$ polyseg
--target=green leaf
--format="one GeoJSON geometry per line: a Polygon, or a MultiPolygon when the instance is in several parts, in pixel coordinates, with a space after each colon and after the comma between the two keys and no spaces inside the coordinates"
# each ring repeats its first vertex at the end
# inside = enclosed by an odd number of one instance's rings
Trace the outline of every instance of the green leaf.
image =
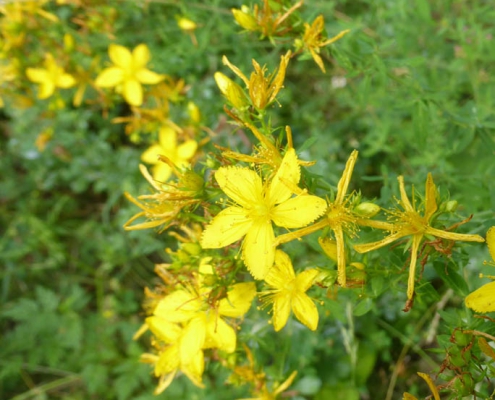
{"type": "Polygon", "coordinates": [[[367,297],[358,303],[354,309],[352,313],[356,316],[361,316],[369,312],[373,306],[373,302],[371,298],[367,297]]]}
{"type": "Polygon", "coordinates": [[[467,296],[469,293],[469,289],[467,284],[464,278],[452,268],[451,264],[446,264],[443,262],[435,262],[433,266],[436,272],[449,287],[453,289],[455,293],[463,297],[467,296]]]}

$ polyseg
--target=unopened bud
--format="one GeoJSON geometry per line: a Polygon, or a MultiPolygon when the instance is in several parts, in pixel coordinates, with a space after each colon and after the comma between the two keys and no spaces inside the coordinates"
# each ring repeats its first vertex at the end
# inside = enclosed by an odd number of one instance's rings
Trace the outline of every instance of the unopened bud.
{"type": "Polygon", "coordinates": [[[189,115],[189,116],[194,123],[199,123],[201,120],[201,114],[198,106],[193,102],[188,102],[187,108],[189,115]]]}
{"type": "Polygon", "coordinates": [[[177,23],[180,29],[186,32],[191,32],[195,30],[197,28],[197,24],[193,21],[189,19],[182,17],[178,19],[177,23]]]}
{"type": "Polygon", "coordinates": [[[204,185],[204,178],[192,170],[187,170],[181,175],[180,180],[180,188],[185,189],[190,191],[199,192],[203,189],[204,185]]]}
{"type": "Polygon", "coordinates": [[[448,212],[454,212],[456,211],[458,206],[458,202],[455,200],[449,200],[445,205],[445,210],[448,212]]]}
{"type": "Polygon", "coordinates": [[[327,237],[321,237],[317,239],[319,243],[322,248],[327,256],[334,261],[337,262],[338,257],[337,252],[337,246],[336,241],[327,237]]]}
{"type": "Polygon", "coordinates": [[[245,29],[249,31],[255,31],[258,29],[258,25],[256,19],[247,12],[250,10],[245,7],[244,6],[241,10],[237,9],[231,9],[235,19],[240,26],[245,29]]]}
{"type": "Polygon", "coordinates": [[[373,203],[369,202],[363,202],[356,206],[353,211],[358,215],[367,218],[371,218],[378,214],[380,210],[379,206],[373,203]]]}
{"type": "Polygon", "coordinates": [[[237,109],[242,109],[248,105],[246,97],[243,90],[240,86],[225,75],[220,72],[216,72],[214,75],[215,80],[219,88],[222,93],[233,106],[237,109]]]}

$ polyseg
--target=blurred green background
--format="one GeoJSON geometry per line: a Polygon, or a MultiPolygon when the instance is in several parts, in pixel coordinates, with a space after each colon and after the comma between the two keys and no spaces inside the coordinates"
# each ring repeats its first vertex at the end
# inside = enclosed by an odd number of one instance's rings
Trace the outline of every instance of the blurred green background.
{"type": "MultiPolygon", "coordinates": [[[[168,261],[169,236],[148,231],[124,232],[122,226],[138,209],[123,198],[123,192],[146,193],[147,185],[137,169],[145,144],[134,144],[125,133],[123,124],[111,124],[111,118],[130,114],[124,103],[109,109],[106,117],[96,105],[74,108],[67,96],[65,108],[51,109],[47,101],[35,99],[28,108],[17,107],[6,84],[0,92],[7,106],[0,111],[0,399],[152,399],[155,382],[149,366],[138,363],[139,355],[147,349],[147,342],[131,340],[145,316],[141,308],[144,287],[155,283],[154,263],[168,261]],[[42,152],[35,145],[37,137],[48,128],[54,135],[42,152]]],[[[398,193],[395,176],[404,175],[409,190],[411,183],[422,191],[427,172],[432,172],[441,194],[460,201],[459,215],[476,214],[466,230],[482,235],[495,223],[495,88],[493,70],[495,63],[495,10],[491,1],[435,0],[375,0],[325,1],[307,0],[300,12],[308,22],[323,13],[329,37],[346,28],[352,31],[325,54],[326,76],[311,59],[291,60],[279,106],[273,108],[273,124],[292,126],[295,145],[304,159],[319,161],[310,171],[336,184],[349,154],[355,148],[361,152],[351,185],[387,208],[398,193]]],[[[415,377],[416,371],[430,371],[441,364],[442,357],[426,352],[425,332],[436,310],[432,305],[449,289],[433,270],[424,272],[424,285],[418,288],[425,300],[408,314],[401,313],[405,297],[400,267],[384,272],[389,264],[402,266],[406,260],[393,254],[370,265],[374,285],[362,300],[357,293],[326,305],[328,315],[315,334],[292,324],[278,335],[256,326],[256,311],[245,324],[252,329],[244,333],[265,352],[258,361],[279,380],[296,368],[299,376],[292,388],[293,399],[399,399],[404,391],[427,393],[426,385],[415,377]],[[386,291],[389,285],[399,285],[401,294],[386,291]],[[284,349],[282,358],[273,348],[284,349]]],[[[108,44],[115,42],[131,48],[146,42],[152,53],[151,69],[182,79],[190,86],[182,102],[194,101],[203,113],[203,124],[220,135],[215,139],[221,145],[233,140],[222,109],[224,103],[212,76],[219,70],[233,77],[221,61],[222,55],[248,73],[252,57],[272,71],[291,43],[275,46],[241,30],[235,23],[229,8],[242,5],[238,1],[214,0],[206,2],[183,1],[46,3],[43,7],[59,17],[59,25],[47,20],[34,29],[27,19],[8,29],[14,23],[2,15],[2,40],[24,30],[29,36],[23,51],[17,54],[23,66],[39,65],[51,39],[53,46],[60,45],[64,32],[78,29],[73,17],[84,17],[94,25],[87,37],[91,52],[81,63],[95,58],[106,59],[108,44]],[[177,26],[176,19],[182,15],[196,22],[198,46],[177,26]],[[104,31],[109,14],[114,20],[110,33],[98,34],[99,27],[104,31]]],[[[215,364],[205,374],[206,390],[197,389],[181,377],[158,399],[229,399],[249,396],[247,389],[223,385],[228,373],[215,364]]],[[[472,264],[459,274],[467,278],[470,291],[480,285],[477,275],[487,253],[482,246],[470,246],[461,255],[472,264]]],[[[450,328],[466,317],[455,309],[443,317],[450,328]]],[[[34,86],[27,79],[16,86],[33,98],[34,86]]],[[[450,304],[462,309],[460,297],[450,304]]]]}

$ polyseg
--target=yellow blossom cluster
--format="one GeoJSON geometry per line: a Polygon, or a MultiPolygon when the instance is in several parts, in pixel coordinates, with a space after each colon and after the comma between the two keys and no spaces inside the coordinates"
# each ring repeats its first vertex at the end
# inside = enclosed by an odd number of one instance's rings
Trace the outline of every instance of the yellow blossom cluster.
{"type": "MultiPolygon", "coordinates": [[[[215,75],[216,83],[228,104],[225,110],[238,126],[252,133],[255,141],[251,155],[218,146],[219,152],[199,171],[195,165],[175,173],[179,178],[168,185],[159,184],[148,172],[143,172],[155,190],[155,194],[139,196],[143,204],[128,195],[142,210],[125,225],[126,229],[141,229],[160,226],[162,231],[173,227],[191,233],[199,220],[202,228],[186,238],[170,232],[180,243],[178,251],[168,251],[175,261],[165,268],[169,285],[165,295],[155,299],[145,323],[154,336],[155,353],[143,357],[155,366],[155,373],[160,380],[158,392],[166,388],[177,371],[181,371],[197,385],[201,384],[204,359],[211,349],[217,349],[216,358],[228,365],[226,355],[238,348],[235,331],[222,317],[240,318],[247,313],[256,295],[271,315],[269,322],[277,333],[286,326],[292,312],[296,319],[312,331],[317,330],[321,315],[318,309],[318,288],[327,290],[335,281],[341,288],[352,288],[366,284],[366,262],[358,254],[370,252],[402,239],[410,252],[409,275],[407,282],[407,301],[404,311],[409,311],[413,305],[421,246],[429,245],[427,238],[436,238],[453,243],[459,241],[484,242],[480,235],[459,233],[437,227],[437,217],[446,210],[443,202],[441,211],[438,203],[439,195],[431,174],[427,175],[423,200],[419,205],[414,189],[411,198],[407,193],[403,176],[398,177],[400,199],[396,200],[399,208],[383,209],[372,202],[364,201],[358,192],[349,190],[358,155],[357,149],[351,152],[334,193],[314,193],[303,178],[302,166],[308,167],[316,163],[300,160],[293,145],[291,128],[285,127],[287,145],[275,140],[271,126],[263,120],[281,92],[290,58],[289,53],[282,56],[278,70],[272,73],[253,60],[253,71],[249,78],[236,66],[224,57],[223,61],[244,83],[245,88],[219,71],[215,75]],[[336,263],[336,279],[331,280],[333,271],[314,265],[302,268],[291,260],[290,249],[304,237],[318,232],[322,252],[336,263]],[[364,228],[387,232],[385,237],[373,243],[360,243],[359,234],[364,228]],[[168,324],[176,324],[168,330],[175,332],[173,338],[161,333],[168,324]],[[132,224],[144,217],[143,223],[132,224]],[[382,210],[387,218],[379,218],[382,210]],[[348,281],[347,276],[350,271],[352,278],[348,281]]],[[[233,372],[232,379],[252,383],[259,398],[274,398],[293,381],[295,374],[267,397],[259,389],[263,382],[263,373],[255,371],[252,361],[249,366],[229,365],[233,372]]],[[[186,154],[187,143],[174,153],[175,160],[161,159],[169,166],[180,163],[180,154],[186,154]]],[[[468,305],[478,303],[477,293],[467,299],[468,305]]],[[[248,359],[253,356],[247,348],[248,359]]]]}

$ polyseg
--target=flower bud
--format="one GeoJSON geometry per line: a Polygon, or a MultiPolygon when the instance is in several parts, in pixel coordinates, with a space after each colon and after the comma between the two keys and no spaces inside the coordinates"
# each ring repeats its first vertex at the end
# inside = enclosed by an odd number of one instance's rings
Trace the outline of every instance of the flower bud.
{"type": "Polygon", "coordinates": [[[204,185],[204,178],[192,170],[186,170],[180,177],[179,183],[179,187],[186,190],[190,191],[199,192],[203,189],[204,185]]]}
{"type": "Polygon", "coordinates": [[[182,17],[178,19],[177,23],[180,29],[186,32],[191,32],[195,30],[197,28],[197,24],[193,21],[189,19],[182,17]]]}
{"type": "Polygon", "coordinates": [[[231,9],[235,19],[240,26],[245,29],[249,31],[254,31],[258,30],[258,25],[256,19],[251,15],[247,13],[248,9],[244,6],[241,10],[237,9],[231,9]]]}
{"type": "Polygon", "coordinates": [[[327,256],[334,261],[337,262],[338,258],[337,251],[337,246],[336,241],[327,237],[321,237],[317,239],[319,243],[322,248],[327,256]]]}
{"type": "Polygon", "coordinates": [[[189,116],[194,123],[199,123],[201,120],[201,114],[198,106],[193,102],[188,102],[187,107],[187,111],[188,109],[189,116]]]}
{"type": "Polygon", "coordinates": [[[455,212],[458,206],[458,202],[455,200],[449,200],[445,205],[445,210],[448,212],[455,212]]]}
{"type": "Polygon", "coordinates": [[[237,109],[242,109],[248,105],[246,97],[243,90],[240,86],[225,75],[220,72],[216,72],[214,75],[215,80],[219,88],[222,93],[233,106],[237,109]]]}
{"type": "Polygon", "coordinates": [[[367,218],[371,218],[378,214],[380,210],[379,206],[373,203],[369,202],[363,202],[356,206],[353,211],[358,215],[367,218]]]}

